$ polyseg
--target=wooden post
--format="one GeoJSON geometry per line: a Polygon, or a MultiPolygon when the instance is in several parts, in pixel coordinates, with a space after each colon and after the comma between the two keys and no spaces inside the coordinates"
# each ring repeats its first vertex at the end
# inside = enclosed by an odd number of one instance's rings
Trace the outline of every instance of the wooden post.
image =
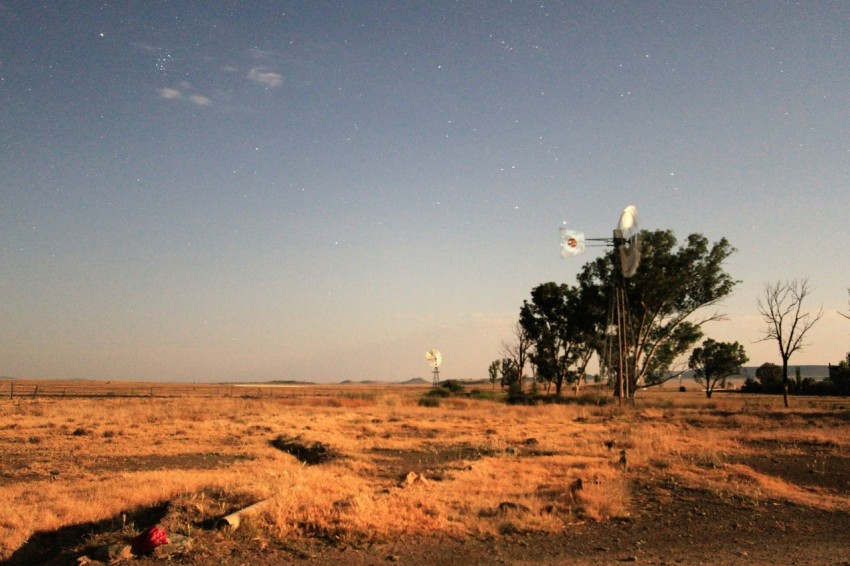
{"type": "Polygon", "coordinates": [[[38,386],[39,385],[36,385],[33,392],[33,398],[35,398],[37,396],[38,386]]]}
{"type": "Polygon", "coordinates": [[[10,399],[14,398],[13,397],[14,389],[14,383],[10,383],[10,399]]]}
{"type": "Polygon", "coordinates": [[[254,504],[230,514],[220,519],[218,523],[220,527],[228,527],[233,530],[237,529],[241,525],[241,518],[254,514],[270,504],[273,498],[267,498],[269,499],[262,500],[254,504]]]}

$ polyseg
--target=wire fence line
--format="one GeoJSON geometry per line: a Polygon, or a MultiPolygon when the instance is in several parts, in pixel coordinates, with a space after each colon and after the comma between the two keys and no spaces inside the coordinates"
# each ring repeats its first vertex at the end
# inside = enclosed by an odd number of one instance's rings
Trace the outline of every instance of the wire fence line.
{"type": "Polygon", "coordinates": [[[126,384],[117,382],[101,383],[37,383],[8,380],[0,382],[0,398],[35,398],[39,397],[62,398],[105,397],[148,397],[152,398],[193,397],[276,398],[287,398],[307,396],[313,397],[330,395],[330,393],[320,393],[314,390],[310,391],[298,387],[247,385],[214,384],[192,385],[168,384],[126,384]]]}

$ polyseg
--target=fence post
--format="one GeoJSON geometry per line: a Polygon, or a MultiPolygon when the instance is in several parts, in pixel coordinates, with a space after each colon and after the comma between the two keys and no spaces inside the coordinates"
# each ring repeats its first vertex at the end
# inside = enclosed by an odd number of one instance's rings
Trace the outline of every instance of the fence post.
{"type": "Polygon", "coordinates": [[[14,398],[13,397],[14,391],[14,383],[10,383],[10,399],[14,398]]]}
{"type": "Polygon", "coordinates": [[[35,398],[37,396],[38,386],[39,385],[36,385],[33,392],[33,398],[35,398]]]}

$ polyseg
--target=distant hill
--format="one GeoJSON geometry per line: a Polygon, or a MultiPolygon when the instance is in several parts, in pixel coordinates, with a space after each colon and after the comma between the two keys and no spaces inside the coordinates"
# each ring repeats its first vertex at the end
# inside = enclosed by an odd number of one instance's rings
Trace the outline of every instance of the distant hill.
{"type": "MultiPolygon", "coordinates": [[[[829,374],[828,365],[799,365],[789,364],[788,371],[789,377],[793,378],[796,373],[796,368],[799,367],[802,378],[825,379],[829,374]]],[[[760,366],[743,366],[741,373],[734,377],[746,378],[748,376],[755,378],[756,372],[760,366]]],[[[689,378],[693,376],[693,371],[690,370],[682,377],[689,378]]],[[[775,364],[777,365],[781,367],[781,364],[775,364]]]]}
{"type": "MultiPolygon", "coordinates": [[[[796,374],[796,368],[799,367],[802,378],[811,378],[817,380],[822,380],[827,378],[829,374],[828,365],[803,365],[797,366],[789,363],[788,374],[789,372],[789,379],[794,379],[796,374]]],[[[736,386],[740,386],[748,376],[755,379],[756,372],[760,366],[744,366],[740,373],[729,377],[728,381],[736,386]]],[[[682,374],[682,380],[693,381],[694,370],[689,370],[682,374]]]]}
{"type": "MultiPolygon", "coordinates": [[[[829,374],[828,365],[798,365],[790,363],[788,368],[789,376],[794,377],[797,367],[799,367],[802,378],[811,377],[817,379],[827,378],[829,374]]],[[[749,375],[755,378],[755,373],[759,366],[746,366],[742,368],[742,375],[749,375]]],[[[781,367],[781,363],[776,363],[777,366],[781,367]]]]}
{"type": "Polygon", "coordinates": [[[399,382],[399,384],[406,385],[414,385],[427,384],[431,382],[423,378],[419,377],[415,377],[407,380],[399,382]]]}

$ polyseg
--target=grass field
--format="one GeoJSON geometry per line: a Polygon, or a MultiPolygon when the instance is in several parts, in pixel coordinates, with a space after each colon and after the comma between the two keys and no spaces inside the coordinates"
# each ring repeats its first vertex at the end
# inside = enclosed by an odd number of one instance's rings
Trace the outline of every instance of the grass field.
{"type": "Polygon", "coordinates": [[[0,517],[0,559],[12,556],[36,534],[54,533],[73,525],[95,525],[78,544],[79,549],[132,534],[149,525],[127,523],[135,510],[168,502],[180,511],[169,518],[169,532],[200,537],[201,525],[245,505],[268,499],[269,503],[244,528],[252,544],[265,545],[311,538],[338,544],[384,541],[425,534],[480,538],[518,533],[561,533],[580,523],[623,520],[636,512],[634,484],[670,481],[723,498],[784,502],[827,512],[850,512],[850,402],[846,399],[793,399],[793,409],[781,409],[781,398],[720,394],[710,401],[697,392],[660,391],[640,393],[635,407],[619,407],[591,394],[572,404],[517,406],[461,395],[441,399],[438,408],[418,405],[427,388],[406,386],[301,386],[289,396],[190,396],[51,398],[16,397],[0,399],[0,497],[6,509],[0,517]],[[777,454],[795,467],[771,465],[777,454]],[[327,454],[327,461],[310,462],[309,454],[327,454]],[[294,444],[304,452],[285,450],[294,444]]]}

